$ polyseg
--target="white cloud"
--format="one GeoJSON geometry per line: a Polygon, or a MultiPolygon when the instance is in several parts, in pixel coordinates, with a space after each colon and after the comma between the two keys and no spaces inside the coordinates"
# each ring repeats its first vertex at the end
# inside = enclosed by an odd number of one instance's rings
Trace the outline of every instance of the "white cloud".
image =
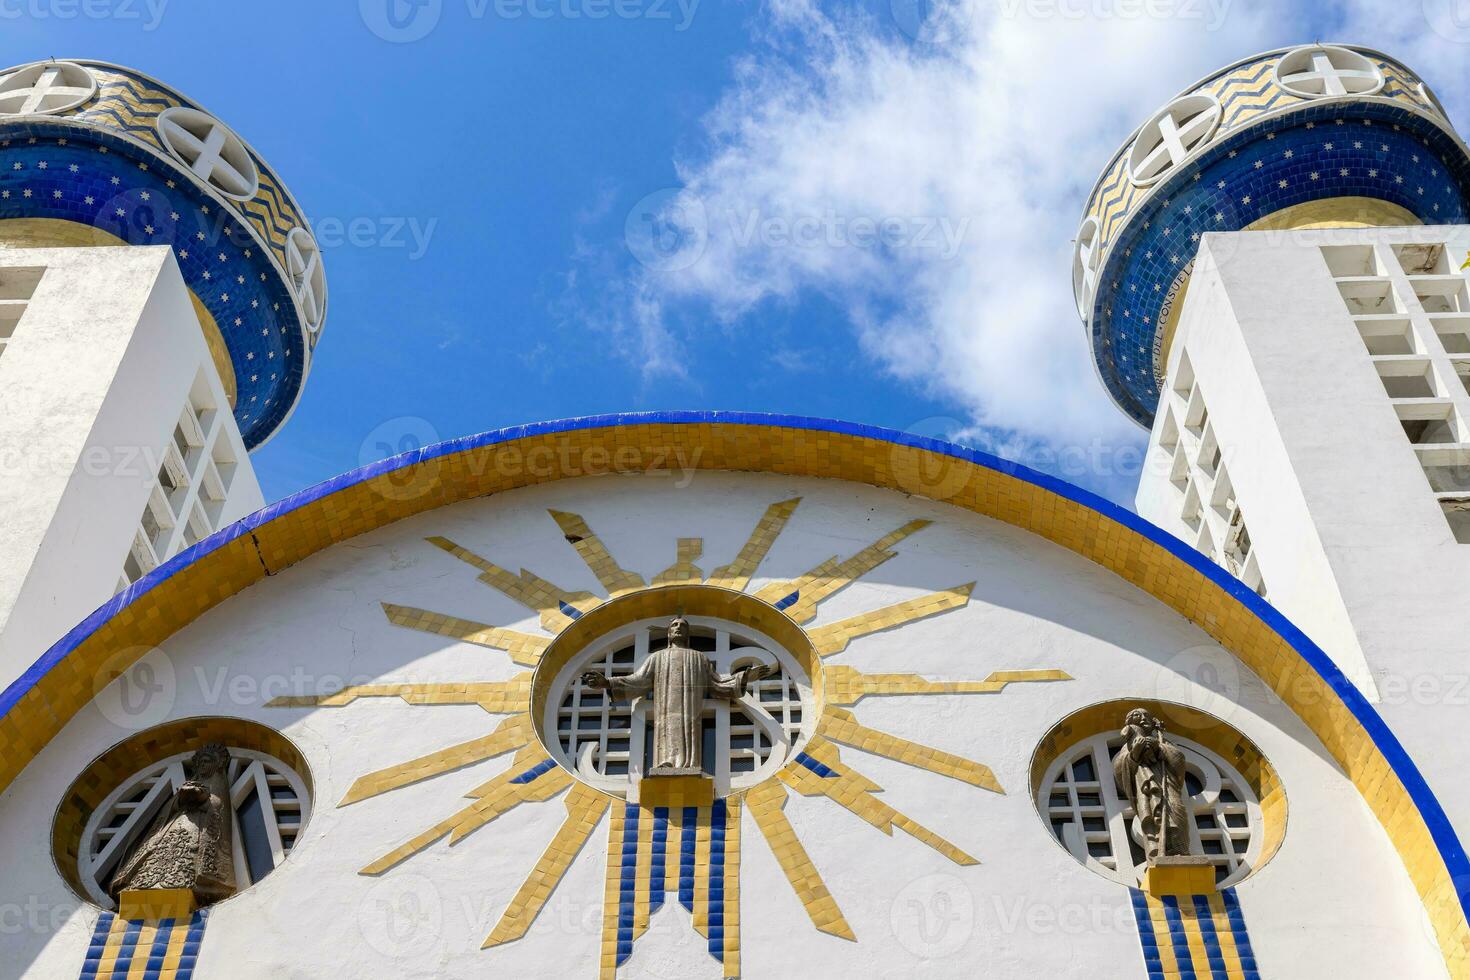
{"type": "MultiPolygon", "coordinates": [[[[824,13],[806,0],[775,0],[755,50],[738,64],[732,85],[706,120],[707,139],[698,154],[676,161],[685,187],[675,203],[684,222],[704,220],[702,251],[677,253],[672,269],[639,268],[627,284],[637,336],[656,361],[669,361],[663,314],[686,302],[706,303],[729,328],[758,330],[761,310],[815,291],[844,309],[866,354],[883,370],[955,405],[967,437],[1021,455],[1088,443],[1137,448],[1145,437],[1109,401],[1094,373],[1070,292],[1070,247],[1086,194],[1115,149],[1152,111],[1201,76],[1239,57],[1308,39],[1307,8],[1213,0],[1152,0],[1146,8],[1175,16],[1128,18],[1119,14],[1145,6],[1135,0],[1002,0],[959,10],[965,27],[945,45],[914,44],[885,19],[854,13],[824,13]],[[880,245],[866,240],[867,221],[886,235],[880,245]]],[[[1448,84],[1456,58],[1470,49],[1427,34],[1418,2],[1392,7],[1360,0],[1344,10],[1343,38],[1382,46],[1448,84]]],[[[1070,472],[1062,475],[1132,497],[1122,480],[1070,472]]]]}

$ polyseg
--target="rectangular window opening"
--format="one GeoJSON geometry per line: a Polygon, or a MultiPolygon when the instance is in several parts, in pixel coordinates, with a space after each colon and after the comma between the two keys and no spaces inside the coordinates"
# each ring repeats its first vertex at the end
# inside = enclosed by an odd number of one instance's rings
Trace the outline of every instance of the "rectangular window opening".
{"type": "Polygon", "coordinates": [[[1383,274],[1383,270],[1379,267],[1374,247],[1370,245],[1340,245],[1336,246],[1322,246],[1321,252],[1333,278],[1377,276],[1383,274]]]}
{"type": "Polygon", "coordinates": [[[1440,397],[1428,360],[1419,359],[1401,360],[1376,360],[1375,365],[1387,394],[1394,399],[1440,397]]]}
{"type": "Polygon", "coordinates": [[[1376,318],[1361,318],[1355,321],[1366,347],[1371,355],[1411,355],[1421,353],[1416,348],[1414,337],[1409,320],[1405,318],[1380,319],[1376,318]]]}
{"type": "Polygon", "coordinates": [[[1392,246],[1392,250],[1402,270],[1409,276],[1430,275],[1447,275],[1451,273],[1445,243],[1430,243],[1428,244],[1404,244],[1392,246]]]}
{"type": "Polygon", "coordinates": [[[1338,288],[1350,313],[1356,316],[1365,315],[1399,314],[1403,311],[1393,290],[1391,281],[1386,278],[1370,278],[1366,279],[1337,279],[1338,288]]]}

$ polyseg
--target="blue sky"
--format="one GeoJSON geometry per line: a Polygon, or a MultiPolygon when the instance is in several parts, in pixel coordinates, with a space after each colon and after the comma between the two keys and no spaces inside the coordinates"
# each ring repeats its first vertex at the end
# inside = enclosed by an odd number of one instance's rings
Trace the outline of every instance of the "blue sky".
{"type": "Polygon", "coordinates": [[[352,0],[191,4],[178,0],[0,0],[0,54],[7,65],[55,55],[121,62],[167,81],[214,111],[270,160],[314,220],[326,257],[332,309],[304,397],[286,428],[253,457],[268,500],[402,448],[522,422],[617,411],[712,407],[836,417],[953,438],[1011,455],[1128,502],[1145,436],[1111,407],[1092,374],[1069,292],[1070,241],[1093,178],[1133,125],[1201,74],[1254,51],[1323,37],[1379,45],[1425,73],[1455,115],[1467,46],[1445,0],[1345,4],[1322,23],[1307,5],[1224,0],[1155,0],[1146,17],[1138,0],[1015,0],[933,7],[928,0],[812,5],[805,0],[352,0]]]}

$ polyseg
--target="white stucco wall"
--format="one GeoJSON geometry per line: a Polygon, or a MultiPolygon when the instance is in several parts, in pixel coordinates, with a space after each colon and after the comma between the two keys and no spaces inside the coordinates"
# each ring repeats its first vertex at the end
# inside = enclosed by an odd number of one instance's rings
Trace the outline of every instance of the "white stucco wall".
{"type": "MultiPolygon", "coordinates": [[[[732,559],[768,505],[798,495],[805,498],[751,585],[796,576],[834,554],[848,555],[914,517],[937,522],[898,545],[898,556],[822,605],[817,626],[906,598],[975,580],[968,607],[857,641],[833,661],[871,672],[917,672],[934,679],[980,679],[1003,668],[1062,668],[1074,682],[1015,685],[997,695],[867,698],[853,709],[863,724],[989,764],[1008,793],[1002,796],[846,747],[842,760],[883,786],[882,799],[981,859],[963,868],[899,831],[891,839],[828,800],[791,796],[785,810],[859,939],[855,944],[816,932],[749,815],[743,825],[741,920],[744,977],[1144,977],[1144,966],[1127,890],[1080,865],[1054,841],[1029,795],[1029,767],[1035,745],[1060,718],[1099,700],[1141,697],[1190,702],[1227,720],[1255,741],[1278,769],[1290,801],[1289,825],[1281,852],[1238,890],[1263,976],[1314,978],[1444,977],[1444,969],[1400,860],[1359,797],[1305,726],[1197,628],[1104,570],[1026,533],[938,504],[853,484],[753,474],[700,474],[682,489],[672,479],[615,477],[567,481],[470,501],[401,522],[323,552],[223,603],[149,656],[164,691],[135,717],[88,707],[0,798],[8,866],[0,882],[0,977],[75,977],[97,912],[79,905],[50,864],[51,816],[70,781],[94,756],[144,726],[201,714],[239,715],[282,729],[306,754],[318,794],[314,812],[293,855],[262,883],[213,908],[198,977],[595,977],[601,928],[605,829],[596,830],[525,939],[488,951],[479,948],[566,814],[561,801],[522,805],[453,847],[442,842],[377,879],[356,870],[463,804],[463,793],[511,765],[505,756],[338,810],[334,804],[360,774],[487,733],[496,721],[476,707],[417,707],[379,698],[341,708],[265,709],[270,696],[334,687],[334,679],[438,682],[506,679],[521,670],[500,653],[389,625],[378,603],[388,600],[536,633],[535,614],[476,581],[474,571],[422,539],[441,533],[510,569],[529,568],[564,587],[604,594],[545,511],[550,507],[582,514],[622,566],[649,578],[673,562],[676,536],[703,536],[705,574],[732,559]],[[30,903],[41,926],[4,931],[30,903]]],[[[720,976],[680,909],[666,906],[619,976],[665,980],[720,976]]]]}
{"type": "MultiPolygon", "coordinates": [[[[1456,270],[1470,245],[1470,226],[1412,228],[1206,234],[1169,361],[1169,388],[1186,357],[1203,394],[1249,526],[1271,601],[1327,651],[1376,704],[1427,776],[1463,839],[1470,830],[1470,789],[1465,780],[1470,744],[1454,735],[1470,723],[1470,617],[1464,591],[1470,580],[1470,544],[1457,544],[1324,258],[1321,246],[1371,245],[1393,284],[1403,315],[1420,331],[1429,323],[1390,246],[1408,243],[1446,243],[1450,270],[1456,270]]],[[[1138,513],[1179,536],[1188,535],[1179,515],[1182,496],[1159,466],[1146,471],[1137,496],[1138,513]]],[[[1470,396],[1451,374],[1440,385],[1462,425],[1470,421],[1470,396]]],[[[1150,458],[1157,461],[1163,411],[1152,434],[1150,458]]]]}
{"type": "Polygon", "coordinates": [[[220,515],[221,527],[259,508],[264,502],[171,249],[159,247],[0,250],[0,267],[44,267],[46,271],[0,361],[0,510],[7,514],[5,535],[0,536],[0,687],[7,685],[71,628],[115,593],[125,558],[191,386],[202,380],[217,407],[219,438],[229,443],[238,466],[220,515]]]}

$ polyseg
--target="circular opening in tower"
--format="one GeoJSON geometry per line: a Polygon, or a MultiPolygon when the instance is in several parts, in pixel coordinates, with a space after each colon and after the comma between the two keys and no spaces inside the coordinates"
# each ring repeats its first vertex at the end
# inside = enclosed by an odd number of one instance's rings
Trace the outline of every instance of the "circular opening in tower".
{"type": "Polygon", "coordinates": [[[752,597],[713,587],[683,586],[645,591],[594,609],[561,635],[543,657],[533,678],[533,708],[539,737],[553,760],[580,780],[614,796],[635,799],[643,782],[674,774],[708,781],[716,799],[739,792],[767,779],[795,759],[816,728],[820,699],[813,679],[815,657],[804,632],[772,606],[752,597]]]}

